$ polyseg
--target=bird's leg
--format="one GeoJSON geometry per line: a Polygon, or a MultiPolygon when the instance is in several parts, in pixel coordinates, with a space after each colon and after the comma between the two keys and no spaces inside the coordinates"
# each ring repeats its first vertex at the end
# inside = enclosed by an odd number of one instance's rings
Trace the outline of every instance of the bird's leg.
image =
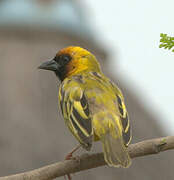
{"type": "Polygon", "coordinates": [[[78,150],[81,146],[81,144],[80,144],[74,148],[71,152],[66,155],[65,160],[69,160],[72,159],[73,155],[74,152],[78,150]]]}
{"type": "MultiPolygon", "coordinates": [[[[73,153],[78,150],[81,146],[81,144],[80,144],[74,148],[71,152],[66,155],[65,160],[71,160],[73,157],[73,153]]],[[[72,180],[71,175],[69,174],[66,175],[64,176],[65,180],[66,180],[66,176],[67,176],[68,180],[72,180]]]]}
{"type": "Polygon", "coordinates": [[[72,180],[72,178],[70,174],[68,174],[64,176],[64,179],[67,180],[66,178],[67,176],[68,180],[72,180]]]}

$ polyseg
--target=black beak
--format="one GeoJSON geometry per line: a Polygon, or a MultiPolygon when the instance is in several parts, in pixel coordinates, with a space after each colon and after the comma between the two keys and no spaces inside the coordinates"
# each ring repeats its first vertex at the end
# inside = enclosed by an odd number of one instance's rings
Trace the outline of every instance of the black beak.
{"type": "Polygon", "coordinates": [[[39,69],[41,69],[53,71],[57,71],[58,69],[58,63],[54,60],[49,60],[51,61],[47,61],[41,64],[38,68],[39,69]]]}

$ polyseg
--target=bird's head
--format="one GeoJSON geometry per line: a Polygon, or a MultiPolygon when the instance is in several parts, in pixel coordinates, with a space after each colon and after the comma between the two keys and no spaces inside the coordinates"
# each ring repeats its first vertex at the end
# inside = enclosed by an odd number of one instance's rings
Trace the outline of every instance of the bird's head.
{"type": "Polygon", "coordinates": [[[60,50],[52,60],[42,63],[38,68],[41,69],[50,70],[55,72],[55,73],[62,82],[66,77],[69,77],[80,73],[85,72],[93,71],[98,72],[100,71],[100,67],[99,64],[96,59],[95,56],[86,50],[80,47],[72,47],[72,46],[60,50]]]}

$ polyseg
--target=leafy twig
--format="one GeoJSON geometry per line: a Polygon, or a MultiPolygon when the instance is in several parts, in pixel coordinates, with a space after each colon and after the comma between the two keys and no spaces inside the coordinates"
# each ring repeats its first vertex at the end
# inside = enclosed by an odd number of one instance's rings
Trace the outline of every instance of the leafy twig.
{"type": "Polygon", "coordinates": [[[161,39],[160,38],[161,45],[160,43],[159,48],[164,48],[165,49],[172,50],[173,53],[174,51],[174,47],[173,49],[174,45],[174,37],[171,37],[166,34],[161,33],[160,35],[161,39]]]}

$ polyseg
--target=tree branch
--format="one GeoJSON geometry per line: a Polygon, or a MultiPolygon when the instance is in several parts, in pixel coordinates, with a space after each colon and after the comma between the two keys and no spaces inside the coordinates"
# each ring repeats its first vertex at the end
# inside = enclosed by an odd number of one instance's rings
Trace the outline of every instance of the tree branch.
{"type": "MultiPolygon", "coordinates": [[[[41,168],[30,171],[24,173],[20,173],[15,175],[0,177],[0,180],[51,180],[57,177],[63,176],[67,174],[73,173],[88,169],[95,168],[100,166],[107,165],[106,164],[103,157],[103,153],[98,153],[96,154],[84,154],[77,158],[73,160],[68,160],[49,165],[41,168]]],[[[156,139],[146,140],[138,143],[132,144],[128,147],[129,155],[130,153],[131,158],[133,158],[154,154],[156,154],[162,151],[171,150],[169,149],[174,149],[174,136],[167,136],[169,137],[164,137],[156,139]]]]}

